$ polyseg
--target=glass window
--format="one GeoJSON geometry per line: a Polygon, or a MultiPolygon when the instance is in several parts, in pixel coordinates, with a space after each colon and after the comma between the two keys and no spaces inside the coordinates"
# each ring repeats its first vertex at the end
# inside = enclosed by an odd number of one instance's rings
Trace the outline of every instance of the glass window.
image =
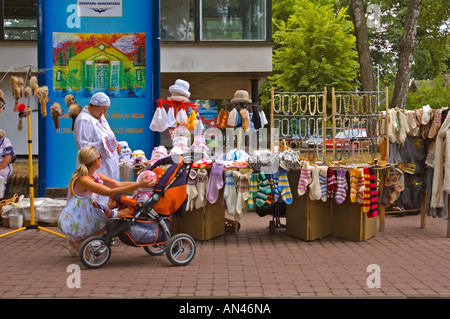
{"type": "Polygon", "coordinates": [[[37,0],[3,0],[3,5],[4,19],[3,23],[4,33],[4,40],[37,40],[37,0]]]}
{"type": "Polygon", "coordinates": [[[200,19],[201,23],[200,30],[200,39],[203,40],[257,40],[266,40],[266,0],[200,0],[200,19]]]}
{"type": "Polygon", "coordinates": [[[193,41],[195,38],[195,0],[161,0],[161,36],[162,40],[171,41],[193,41]]]}

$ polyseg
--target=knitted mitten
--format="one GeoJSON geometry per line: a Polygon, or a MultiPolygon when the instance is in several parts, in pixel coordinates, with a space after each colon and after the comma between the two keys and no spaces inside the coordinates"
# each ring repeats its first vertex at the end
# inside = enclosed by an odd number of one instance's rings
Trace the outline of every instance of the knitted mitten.
{"type": "Polygon", "coordinates": [[[301,196],[305,194],[307,190],[308,185],[310,184],[312,179],[311,170],[308,162],[305,162],[302,167],[300,174],[300,176],[298,186],[298,194],[301,196]]]}
{"type": "Polygon", "coordinates": [[[337,172],[337,184],[338,186],[335,195],[335,200],[337,204],[342,204],[345,200],[348,188],[348,185],[346,179],[346,170],[344,169],[338,169],[337,172]]]}
{"type": "Polygon", "coordinates": [[[287,204],[291,204],[293,200],[292,194],[290,188],[289,182],[287,176],[287,171],[282,169],[280,169],[279,173],[278,188],[279,192],[280,192],[282,200],[287,204]]]}

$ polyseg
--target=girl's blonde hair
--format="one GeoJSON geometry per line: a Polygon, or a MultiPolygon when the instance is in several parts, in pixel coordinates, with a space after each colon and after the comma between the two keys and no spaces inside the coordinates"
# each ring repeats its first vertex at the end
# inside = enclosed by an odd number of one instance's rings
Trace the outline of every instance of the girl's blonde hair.
{"type": "Polygon", "coordinates": [[[79,164],[75,171],[72,175],[70,182],[69,186],[70,185],[79,178],[83,176],[87,176],[89,174],[88,171],[89,167],[92,165],[95,160],[99,158],[100,154],[96,147],[91,145],[89,145],[80,149],[78,153],[77,157],[79,164]]]}

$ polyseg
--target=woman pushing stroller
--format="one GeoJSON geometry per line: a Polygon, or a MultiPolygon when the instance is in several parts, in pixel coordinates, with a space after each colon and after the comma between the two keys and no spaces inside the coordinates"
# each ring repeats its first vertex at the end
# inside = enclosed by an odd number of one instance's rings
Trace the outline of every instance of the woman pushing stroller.
{"type": "Polygon", "coordinates": [[[117,211],[112,210],[115,206],[114,201],[109,201],[108,208],[100,206],[96,201],[99,195],[112,197],[116,195],[125,194],[136,190],[140,188],[151,188],[157,181],[143,178],[135,182],[120,182],[107,177],[97,171],[101,164],[102,159],[98,150],[94,146],[88,145],[79,150],[77,157],[80,164],[73,174],[69,184],[67,203],[58,220],[58,226],[68,239],[70,247],[68,247],[69,254],[75,255],[84,239],[90,236],[103,234],[107,220],[113,212],[115,217],[128,215],[132,213],[132,208],[126,207],[117,211]]]}

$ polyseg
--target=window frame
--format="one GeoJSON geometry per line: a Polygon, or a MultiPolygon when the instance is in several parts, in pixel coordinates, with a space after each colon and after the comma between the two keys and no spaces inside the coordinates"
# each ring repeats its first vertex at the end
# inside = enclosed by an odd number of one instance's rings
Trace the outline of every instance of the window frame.
{"type": "Polygon", "coordinates": [[[38,15],[37,0],[35,0],[36,6],[36,28],[24,28],[24,30],[35,30],[36,34],[36,38],[34,39],[18,39],[8,38],[10,39],[5,38],[5,34],[6,30],[4,23],[5,23],[5,0],[0,0],[0,41],[3,42],[37,42],[38,38],[38,15]]]}
{"type": "Polygon", "coordinates": [[[228,43],[240,43],[247,44],[268,43],[272,43],[272,0],[265,0],[266,4],[266,35],[264,40],[249,40],[245,39],[241,40],[201,40],[200,35],[200,26],[201,22],[200,11],[200,0],[194,0],[194,40],[169,40],[161,38],[161,43],[173,44],[180,43],[178,44],[199,43],[209,43],[213,44],[228,43]]]}

